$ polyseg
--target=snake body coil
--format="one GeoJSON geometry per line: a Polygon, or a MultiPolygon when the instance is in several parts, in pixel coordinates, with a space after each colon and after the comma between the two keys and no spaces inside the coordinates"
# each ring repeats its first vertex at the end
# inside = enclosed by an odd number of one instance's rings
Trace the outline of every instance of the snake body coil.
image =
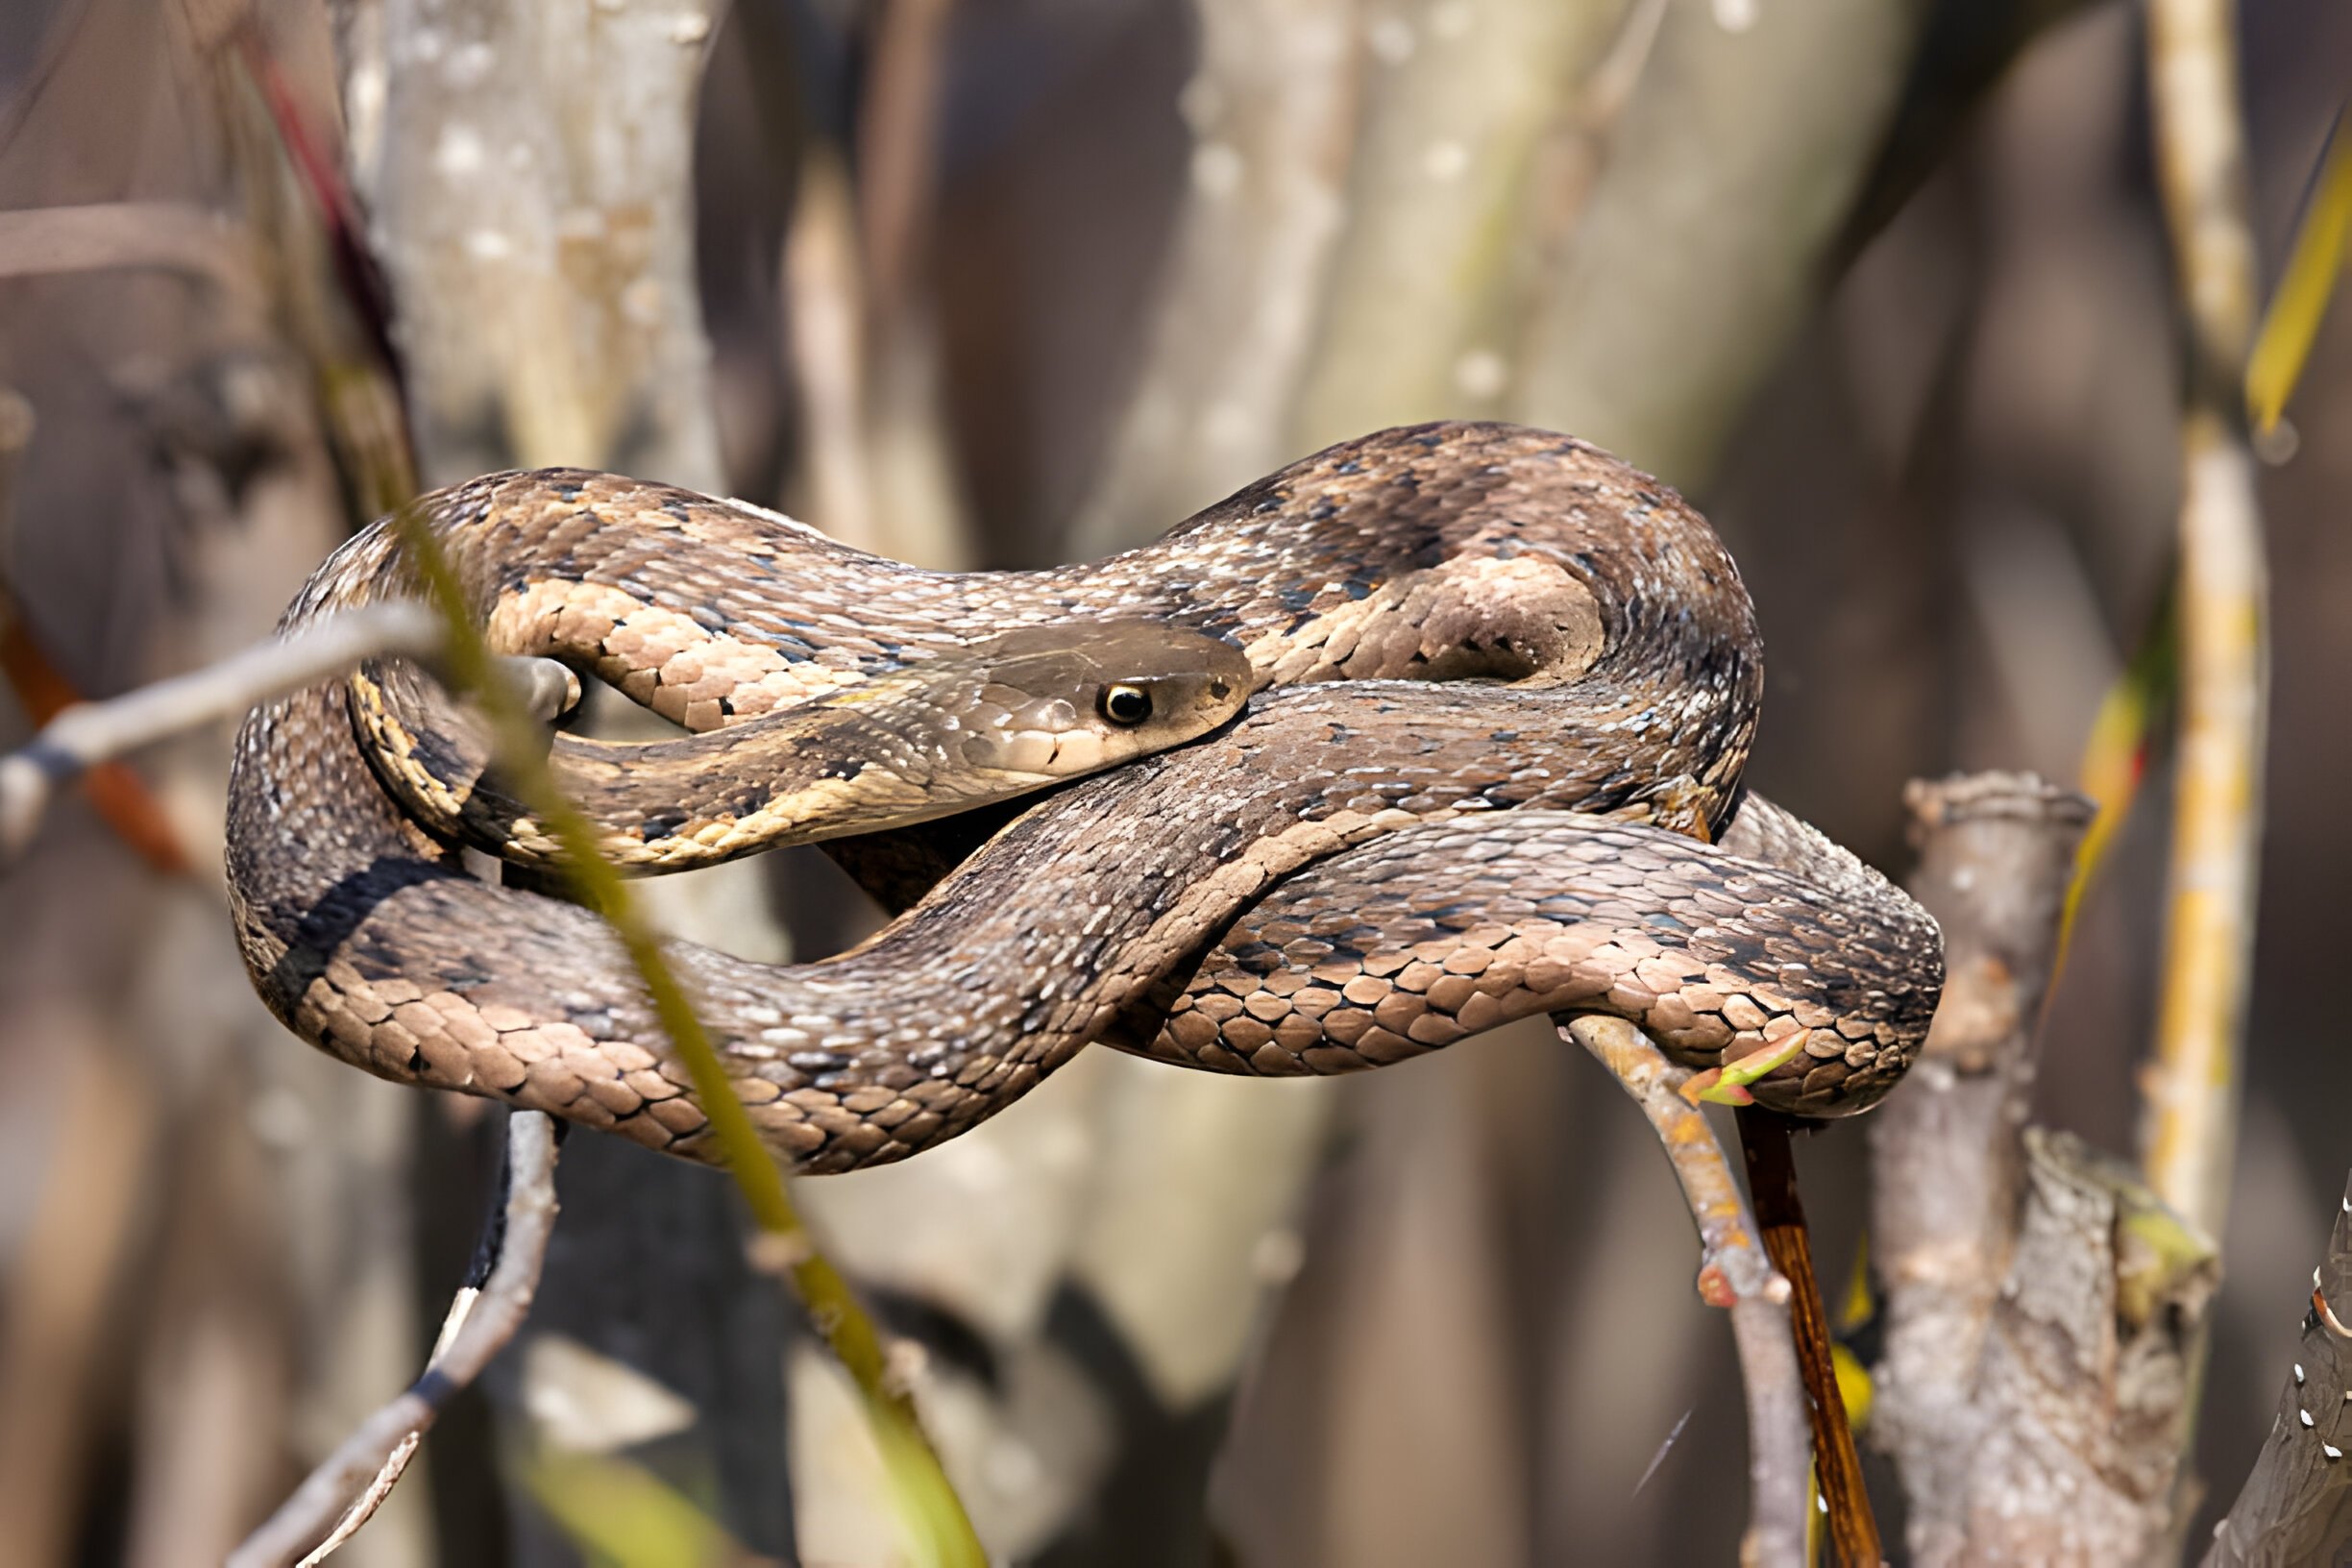
{"type": "MultiPolygon", "coordinates": [[[[1229,678],[1258,688],[1245,714],[1204,738],[1065,787],[989,840],[872,942],[837,959],[778,969],[681,943],[674,955],[763,1134],[803,1170],[842,1169],[914,1153],[988,1116],[1090,1041],[1225,1072],[1328,1072],[1397,1061],[1532,1012],[1609,1011],[1633,1018],[1692,1065],[1766,1064],[1759,1102],[1826,1115],[1873,1104],[1917,1052],[1942,979],[1938,934],[1911,901],[1807,827],[1739,789],[1762,680],[1752,605],[1718,540],[1673,492],[1583,443],[1509,426],[1448,425],[1389,431],[1326,451],[1236,495],[1139,551],[1042,573],[938,575],[853,551],[772,513],[610,477],[560,471],[496,476],[437,494],[425,503],[500,652],[562,657],[695,730],[648,768],[559,737],[556,761],[575,778],[604,770],[597,815],[651,870],[742,851],[777,791],[729,760],[742,726],[971,649],[1035,627],[1146,623],[1238,648],[1247,667],[1202,652],[1176,673],[1196,728],[1221,718],[1208,689],[1229,678]],[[690,814],[662,792],[712,769],[690,814]]],[[[244,953],[264,1000],[302,1036],[378,1074],[540,1108],[694,1158],[710,1156],[704,1118],[609,933],[583,910],[464,875],[453,845],[475,839],[528,860],[532,837],[454,736],[463,727],[429,682],[394,664],[257,709],[241,736],[231,796],[229,875],[244,953]]],[[[362,532],[315,576],[287,623],[407,590],[390,533],[362,532]]],[[[917,891],[931,831],[845,842],[845,860],[886,893],[917,891]]]]}

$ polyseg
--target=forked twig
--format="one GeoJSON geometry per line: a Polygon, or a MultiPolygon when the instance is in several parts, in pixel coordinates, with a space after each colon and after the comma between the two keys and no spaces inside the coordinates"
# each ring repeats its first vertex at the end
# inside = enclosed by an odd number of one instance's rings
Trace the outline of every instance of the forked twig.
{"type": "Polygon", "coordinates": [[[1791,1285],[1767,1259],[1727,1156],[1699,1109],[1678,1091],[1692,1074],[1675,1066],[1633,1024],[1612,1017],[1587,1016],[1560,1023],[1560,1033],[1597,1058],[1650,1119],[1681,1187],[1702,1240],[1701,1295],[1709,1304],[1728,1308],[1742,1371],[1750,1424],[1751,1515],[1741,1561],[1761,1568],[1801,1568],[1806,1557],[1811,1454],[1804,1387],[1796,1355],[1790,1320],[1791,1285]]]}
{"type": "Polygon", "coordinates": [[[324,620],[289,638],[265,642],[192,672],[148,685],[110,699],[79,704],[63,711],[20,749],[0,757],[0,865],[24,848],[57,788],[96,764],[214,720],[239,715],[259,701],[348,670],[367,658],[387,654],[429,655],[441,646],[441,624],[429,608],[415,603],[387,603],[354,609],[324,620]]]}
{"type": "Polygon", "coordinates": [[[308,1550],[305,1564],[319,1562],[367,1521],[397,1482],[418,1441],[453,1396],[467,1386],[520,1330],[533,1301],[557,1210],[553,1179],[557,1143],[554,1121],[543,1113],[517,1110],[508,1116],[504,1203],[490,1220],[496,1261],[479,1286],[460,1289],[428,1367],[407,1389],[365,1419],[229,1559],[229,1568],[280,1568],[308,1550]]]}

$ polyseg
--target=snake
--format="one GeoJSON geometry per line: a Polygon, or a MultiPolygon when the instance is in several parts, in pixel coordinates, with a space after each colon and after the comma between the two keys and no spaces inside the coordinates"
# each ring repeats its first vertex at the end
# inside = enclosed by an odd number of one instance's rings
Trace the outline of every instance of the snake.
{"type": "MultiPolygon", "coordinates": [[[[860,946],[809,964],[765,966],[681,941],[668,950],[765,1142],[796,1172],[841,1171],[915,1155],[1003,1109],[1090,1042],[1197,1069],[1282,1077],[1395,1065],[1523,1017],[1607,1013],[1637,1023],[1678,1063],[1797,1116],[1844,1116],[1878,1102],[1920,1050],[1943,982],[1935,922],[1876,870],[1744,785],[1763,688],[1755,610],[1723,542],[1673,489],[1585,441],[1519,426],[1458,422],[1388,429],[1305,457],[1124,554],[1040,571],[940,574],[854,550],[778,513],[649,482],[571,469],[491,474],[418,502],[493,649],[601,678],[686,732],[640,749],[556,733],[550,758],[631,870],[674,870],[754,850],[776,835],[815,837],[896,914],[860,946]]],[[[468,846],[527,868],[546,859],[545,835],[502,788],[457,703],[418,668],[388,659],[259,705],[239,731],[230,787],[226,870],[241,953],[260,997],[301,1038],[378,1076],[545,1111],[692,1160],[719,1159],[705,1112],[610,928],[562,897],[469,874],[468,846]]],[[[393,526],[379,522],[333,552],[288,609],[282,629],[418,590],[393,526]]]]}

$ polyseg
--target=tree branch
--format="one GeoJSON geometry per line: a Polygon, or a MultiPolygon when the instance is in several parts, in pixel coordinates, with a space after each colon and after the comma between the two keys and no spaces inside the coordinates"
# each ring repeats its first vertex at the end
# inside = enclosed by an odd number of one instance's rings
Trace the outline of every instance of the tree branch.
{"type": "Polygon", "coordinates": [[[1872,1251],[1886,1295],[1886,1347],[1872,1431],[1899,1465],[1909,1507],[1908,1546],[1922,1565],[1974,1559],[2142,1561],[2170,1537],[2178,1454],[2195,1344],[2215,1278],[2212,1244],[2138,1187],[2129,1170],[2069,1137],[2022,1128],[2036,1062],[2035,1028],[2049,979],[2070,866],[2090,815],[2088,801],[2028,776],[1993,773],[1914,785],[1908,794],[1922,862],[1911,890],[1944,927],[1947,989],[1922,1059],[1873,1126],[1872,1251]]]}
{"type": "Polygon", "coordinates": [[[176,202],[130,202],[81,205],[0,212],[0,279],[116,268],[147,268],[176,271],[205,280],[250,306],[260,303],[256,257],[245,230],[195,205],[176,202]]]}
{"type": "Polygon", "coordinates": [[[2282,1391],[2270,1433],[2235,1503],[2217,1530],[2203,1568],[2251,1568],[2256,1565],[2341,1561],[2352,1539],[2352,1463],[2345,1458],[2352,1442],[2352,1330],[2339,1307],[2352,1311],[2352,1181],[2348,1181],[2304,1319],[2296,1363],[2282,1391]]]}
{"type": "Polygon", "coordinates": [[[506,1200],[490,1221],[497,1260],[480,1286],[460,1289],[432,1358],[415,1383],[360,1425],[230,1557],[230,1568],[278,1568],[318,1542],[304,1563],[315,1563],[338,1546],[371,1515],[397,1482],[418,1441],[447,1405],[520,1330],[533,1300],[556,1212],[553,1178],[557,1145],[553,1121],[541,1112],[514,1112],[507,1120],[506,1200]]]}
{"type": "Polygon", "coordinates": [[[2183,488],[2179,525],[2181,704],[2170,869],[2155,1061],[2144,1077],[2144,1169],[2155,1193],[2209,1234],[2217,1235],[2226,1217],[2257,890],[2267,674],[2266,569],[2242,391],[2254,317],[2255,279],[2235,51],[2235,7],[2226,0],[2153,0],[2148,9],[2149,70],[2160,188],[2172,238],[2179,301],[2188,333],[2189,399],[2182,430],[2183,488]]]}
{"type": "Polygon", "coordinates": [[[1559,1031],[1601,1062],[1650,1120],[1681,1187],[1703,1241],[1699,1286],[1703,1300],[1728,1308],[1745,1385],[1750,1426],[1751,1520],[1741,1554],[1742,1563],[1767,1568],[1806,1563],[1811,1454],[1804,1391],[1789,1320],[1791,1284],[1771,1266],[1727,1155],[1700,1110],[1678,1091],[1691,1073],[1671,1064],[1634,1025],[1613,1017],[1587,1016],[1567,1020],[1559,1031]]]}
{"type": "Polygon", "coordinates": [[[388,603],[358,608],[320,622],[290,638],[266,642],[200,669],[109,699],[80,704],[63,711],[24,747],[0,758],[0,865],[14,857],[29,842],[55,790],[98,763],[198,725],[241,714],[263,699],[346,671],[365,659],[385,654],[429,655],[441,646],[440,623],[430,610],[416,603],[388,603]]]}

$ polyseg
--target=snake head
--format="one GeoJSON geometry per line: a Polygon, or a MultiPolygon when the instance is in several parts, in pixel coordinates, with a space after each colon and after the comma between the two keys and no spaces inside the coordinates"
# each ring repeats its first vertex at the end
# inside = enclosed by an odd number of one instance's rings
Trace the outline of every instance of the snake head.
{"type": "Polygon", "coordinates": [[[1075,777],[1189,742],[1239,714],[1256,679],[1241,649],[1213,636],[1140,622],[1023,627],[971,647],[956,660],[973,674],[959,690],[962,710],[951,715],[963,763],[975,770],[1060,778],[1075,777]]]}

